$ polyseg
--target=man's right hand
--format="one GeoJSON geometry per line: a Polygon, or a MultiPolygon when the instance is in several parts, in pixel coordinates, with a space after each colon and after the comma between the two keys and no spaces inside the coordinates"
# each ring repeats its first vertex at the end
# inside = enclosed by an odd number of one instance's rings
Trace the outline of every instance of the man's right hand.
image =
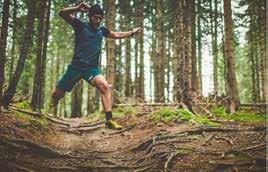
{"type": "Polygon", "coordinates": [[[89,7],[91,6],[85,3],[86,2],[81,2],[81,3],[77,5],[77,8],[82,12],[88,12],[91,7],[89,7]]]}

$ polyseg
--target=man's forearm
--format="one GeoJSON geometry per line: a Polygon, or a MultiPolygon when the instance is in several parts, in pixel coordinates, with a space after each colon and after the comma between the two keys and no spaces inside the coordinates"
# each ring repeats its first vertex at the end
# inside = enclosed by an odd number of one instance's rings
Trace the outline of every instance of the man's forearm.
{"type": "Polygon", "coordinates": [[[133,31],[130,31],[126,32],[112,32],[110,37],[116,39],[120,39],[129,37],[133,35],[133,31]]]}
{"type": "Polygon", "coordinates": [[[78,7],[76,6],[74,7],[68,7],[61,10],[60,9],[59,15],[62,16],[67,15],[71,15],[72,14],[80,11],[78,7]]]}

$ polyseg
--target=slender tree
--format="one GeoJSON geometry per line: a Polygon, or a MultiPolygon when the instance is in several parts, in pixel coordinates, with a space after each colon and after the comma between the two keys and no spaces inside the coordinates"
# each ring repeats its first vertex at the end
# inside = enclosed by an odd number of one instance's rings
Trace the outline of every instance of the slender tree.
{"type": "Polygon", "coordinates": [[[39,6],[38,28],[37,41],[36,39],[37,49],[37,53],[35,65],[35,73],[33,87],[33,93],[32,98],[31,105],[34,110],[40,110],[42,107],[42,100],[41,98],[44,94],[41,92],[45,90],[42,89],[43,83],[41,82],[45,80],[42,79],[43,74],[41,73],[43,72],[42,67],[43,67],[42,64],[44,63],[43,58],[43,49],[44,37],[45,11],[46,1],[42,0],[44,1],[39,1],[38,7],[39,6]]]}
{"type": "Polygon", "coordinates": [[[16,58],[16,45],[17,35],[16,37],[17,31],[17,15],[18,7],[17,0],[14,0],[13,3],[13,11],[12,16],[13,20],[12,29],[12,42],[11,55],[9,71],[9,82],[10,82],[12,75],[14,71],[14,64],[15,66],[14,62],[16,58]]]}
{"type": "Polygon", "coordinates": [[[34,0],[30,0],[28,4],[27,20],[25,32],[23,38],[22,44],[20,50],[20,55],[17,64],[16,69],[13,76],[7,89],[4,93],[4,100],[3,102],[6,107],[9,105],[15,93],[17,85],[23,70],[25,62],[25,60],[28,54],[29,49],[31,45],[32,41],[33,27],[34,23],[35,5],[36,1],[34,0]]]}
{"type": "Polygon", "coordinates": [[[202,42],[201,44],[202,38],[201,21],[201,6],[202,0],[198,0],[197,5],[197,38],[198,54],[197,52],[198,56],[198,62],[197,60],[198,66],[198,89],[200,93],[201,96],[202,94],[202,51],[201,53],[202,49],[202,42]]]}
{"type": "Polygon", "coordinates": [[[232,15],[231,4],[231,0],[224,0],[224,21],[225,45],[225,54],[227,70],[227,77],[228,87],[230,91],[230,104],[229,109],[231,113],[233,113],[237,111],[239,107],[239,101],[237,83],[235,69],[235,63],[234,52],[232,35],[233,31],[232,30],[232,15]]]}
{"type": "Polygon", "coordinates": [[[3,101],[2,99],[3,99],[2,95],[3,93],[3,89],[5,78],[5,71],[6,53],[7,38],[8,34],[8,27],[9,11],[10,1],[8,0],[4,0],[3,7],[2,16],[2,21],[0,45],[0,112],[1,110],[1,109],[3,101]]]}

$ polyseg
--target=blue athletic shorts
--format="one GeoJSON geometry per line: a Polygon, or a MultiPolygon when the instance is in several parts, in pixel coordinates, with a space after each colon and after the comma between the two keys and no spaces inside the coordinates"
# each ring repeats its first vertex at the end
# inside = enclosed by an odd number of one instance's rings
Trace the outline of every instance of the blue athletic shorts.
{"type": "Polygon", "coordinates": [[[56,87],[64,90],[65,91],[70,92],[74,86],[80,79],[84,79],[86,81],[90,84],[92,84],[91,82],[97,75],[101,75],[101,70],[100,72],[99,68],[82,69],[75,68],[70,64],[69,64],[66,71],[65,72],[61,78],[58,82],[56,86],[56,87]]]}

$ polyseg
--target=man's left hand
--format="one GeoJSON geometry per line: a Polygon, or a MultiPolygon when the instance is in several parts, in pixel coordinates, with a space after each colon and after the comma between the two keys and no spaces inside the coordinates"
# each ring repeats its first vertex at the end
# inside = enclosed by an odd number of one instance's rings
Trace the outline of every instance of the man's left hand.
{"type": "Polygon", "coordinates": [[[136,28],[134,28],[133,31],[133,35],[135,35],[142,32],[144,30],[140,27],[136,28]]]}

